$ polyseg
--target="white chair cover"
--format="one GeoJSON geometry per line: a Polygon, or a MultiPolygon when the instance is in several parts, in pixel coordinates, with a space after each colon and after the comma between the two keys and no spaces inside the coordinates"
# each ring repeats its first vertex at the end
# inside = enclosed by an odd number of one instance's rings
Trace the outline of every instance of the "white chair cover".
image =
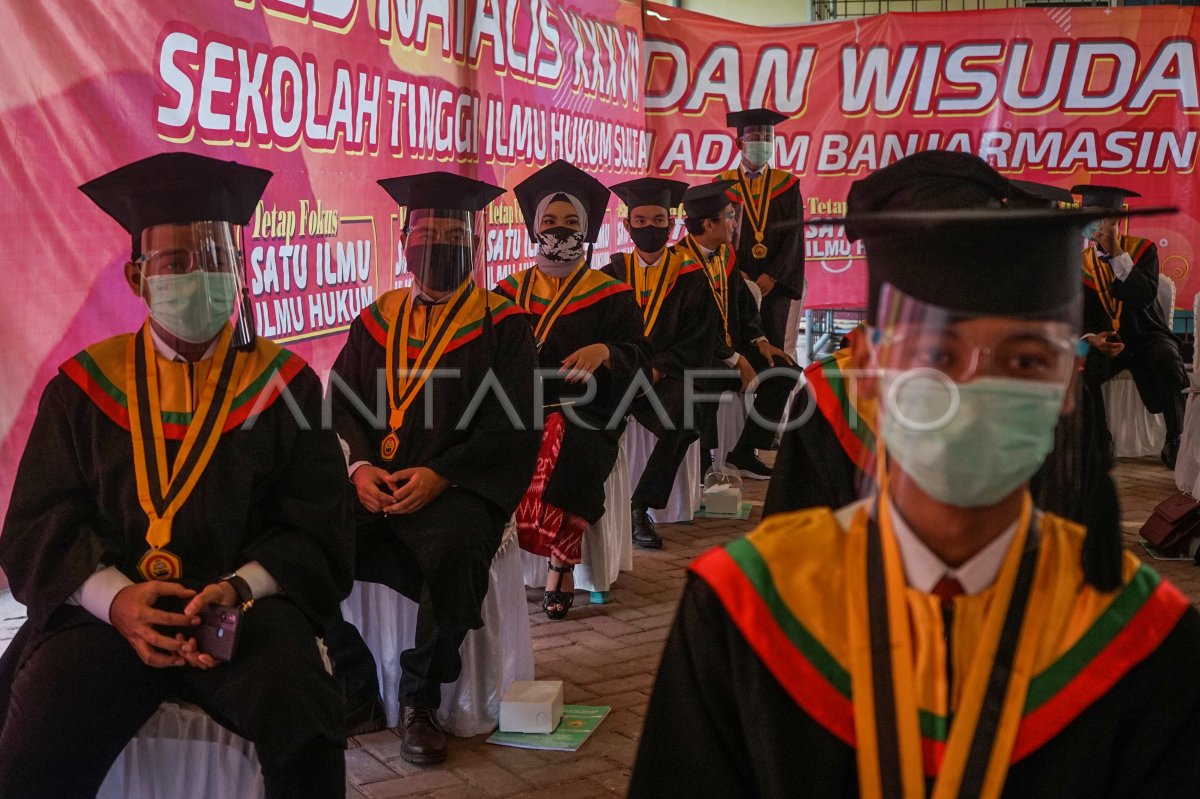
{"type": "Polygon", "coordinates": [[[716,421],[718,446],[713,452],[713,462],[715,466],[723,466],[728,453],[732,450],[742,433],[748,418],[745,402],[746,395],[739,393],[725,393],[722,397],[718,407],[716,421]]]}
{"type": "Polygon", "coordinates": [[[1174,283],[1168,276],[1160,274],[1157,292],[1156,302],[1166,321],[1168,328],[1172,328],[1175,311],[1176,287],[1174,283]]]}
{"type": "Polygon", "coordinates": [[[1158,456],[1165,442],[1165,425],[1162,414],[1151,415],[1146,409],[1138,393],[1130,372],[1126,370],[1119,373],[1102,385],[1108,425],[1114,441],[1114,453],[1116,457],[1139,457],[1158,456]]]}
{"type": "MultiPolygon", "coordinates": [[[[632,526],[630,511],[630,484],[624,440],[622,437],[616,462],[605,484],[605,513],[583,536],[581,562],[573,571],[575,589],[592,592],[609,592],[620,571],[632,571],[633,565],[631,536],[632,526]]],[[[545,588],[547,573],[547,558],[522,551],[521,556],[525,586],[545,588]]]]}
{"type": "Polygon", "coordinates": [[[1194,496],[1200,491],[1200,410],[1197,405],[1200,394],[1188,393],[1184,422],[1174,475],[1177,488],[1194,496]]]}
{"type": "MultiPolygon", "coordinates": [[[[483,628],[469,632],[460,650],[464,668],[457,682],[443,687],[438,719],[446,731],[460,738],[489,733],[497,727],[500,698],[512,681],[534,679],[534,662],[527,603],[521,577],[521,562],[515,528],[510,521],[503,542],[491,565],[489,590],[482,607],[483,628]]],[[[358,628],[376,660],[388,726],[395,727],[399,721],[400,652],[411,647],[415,636],[417,604],[379,584],[356,582],[349,597],[341,604],[344,617],[358,628]]]]}
{"type": "Polygon", "coordinates": [[[264,796],[262,776],[254,745],[215,722],[199,708],[187,703],[168,701],[163,703],[125,748],[115,761],[97,795],[98,799],[173,799],[186,796],[207,799],[258,799],[264,796]]]}
{"type": "MultiPolygon", "coordinates": [[[[658,523],[690,522],[699,508],[701,483],[699,442],[695,442],[688,450],[680,467],[666,509],[650,509],[650,516],[658,523]]],[[[658,438],[631,418],[623,437],[625,450],[628,460],[629,485],[636,485],[658,438]]]]}
{"type": "MultiPolygon", "coordinates": [[[[1197,375],[1200,375],[1200,345],[1193,347],[1192,366],[1192,379],[1194,385],[1197,375]]],[[[1197,329],[1196,325],[1200,320],[1200,291],[1194,295],[1192,308],[1193,312],[1193,335],[1197,329]]]]}

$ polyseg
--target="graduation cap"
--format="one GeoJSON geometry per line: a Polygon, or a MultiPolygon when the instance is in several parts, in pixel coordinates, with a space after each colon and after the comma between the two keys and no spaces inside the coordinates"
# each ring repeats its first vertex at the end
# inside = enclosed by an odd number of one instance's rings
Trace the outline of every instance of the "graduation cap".
{"type": "Polygon", "coordinates": [[[143,230],[162,224],[185,224],[193,222],[226,222],[240,226],[248,222],[273,173],[267,170],[186,152],[172,152],[157,154],[126,165],[82,185],[78,188],[130,233],[135,257],[140,253],[140,235],[143,230]]]}
{"type": "Polygon", "coordinates": [[[1142,196],[1137,192],[1116,187],[1085,184],[1079,184],[1071,188],[1071,193],[1081,195],[1080,205],[1084,207],[1100,208],[1118,211],[1123,207],[1126,198],[1137,198],[1142,196]]]}
{"type": "Polygon", "coordinates": [[[1065,189],[1051,185],[1022,180],[1010,179],[1010,184],[1016,190],[1009,199],[1009,204],[1014,207],[1033,208],[1054,208],[1057,203],[1074,204],[1075,200],[1071,192],[1065,189]]]}
{"type": "Polygon", "coordinates": [[[695,219],[711,218],[732,202],[727,193],[728,189],[738,182],[734,180],[724,179],[689,187],[683,194],[682,201],[686,216],[695,219]]]}
{"type": "Polygon", "coordinates": [[[537,213],[538,204],[545,198],[560,193],[573,195],[581,202],[588,216],[585,242],[591,244],[597,239],[611,191],[594,177],[563,160],[558,159],[534,173],[514,188],[514,193],[521,208],[531,240],[535,241],[538,226],[537,213]]]}
{"type": "Polygon", "coordinates": [[[484,210],[492,201],[505,193],[504,189],[485,182],[447,172],[435,171],[378,180],[378,184],[388,193],[399,206],[407,208],[411,218],[411,211],[418,210],[475,212],[484,210]]]}
{"type": "Polygon", "coordinates": [[[688,184],[681,181],[650,177],[645,177],[620,183],[611,187],[611,191],[619,197],[630,209],[645,206],[654,206],[670,209],[678,206],[688,188],[688,184]]]}
{"type": "Polygon", "coordinates": [[[789,119],[786,115],[768,109],[759,108],[728,112],[726,116],[726,126],[736,128],[739,136],[743,135],[746,127],[773,127],[789,119]]]}

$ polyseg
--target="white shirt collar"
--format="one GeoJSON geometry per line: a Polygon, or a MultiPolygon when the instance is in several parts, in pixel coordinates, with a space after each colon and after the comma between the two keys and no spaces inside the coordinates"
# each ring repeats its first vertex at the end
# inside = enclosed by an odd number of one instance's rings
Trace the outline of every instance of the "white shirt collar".
{"type": "Polygon", "coordinates": [[[925,593],[931,593],[934,587],[943,576],[949,576],[958,580],[967,595],[978,594],[990,587],[997,577],[1016,534],[1019,520],[1015,520],[1005,531],[960,567],[954,568],[947,565],[921,541],[889,500],[893,531],[899,548],[909,586],[925,593]]]}
{"type": "Polygon", "coordinates": [[[647,269],[652,267],[663,261],[667,255],[667,249],[664,248],[662,256],[655,262],[648,262],[643,259],[639,251],[635,250],[634,254],[637,265],[644,269],[647,269]]]}
{"type": "MultiPolygon", "coordinates": [[[[161,338],[157,332],[155,326],[151,323],[150,330],[153,344],[157,353],[169,361],[176,362],[187,362],[187,360],[161,338]]],[[[219,336],[210,343],[208,348],[200,360],[204,360],[210,358],[214,354],[219,336]]]]}

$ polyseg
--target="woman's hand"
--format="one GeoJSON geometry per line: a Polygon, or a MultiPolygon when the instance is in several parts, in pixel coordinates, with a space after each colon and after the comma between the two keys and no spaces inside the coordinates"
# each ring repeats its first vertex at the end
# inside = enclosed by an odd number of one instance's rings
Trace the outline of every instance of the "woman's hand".
{"type": "Polygon", "coordinates": [[[610,366],[610,349],[604,344],[598,343],[585,346],[563,359],[560,372],[565,375],[565,381],[569,383],[584,383],[601,365],[610,366]]]}

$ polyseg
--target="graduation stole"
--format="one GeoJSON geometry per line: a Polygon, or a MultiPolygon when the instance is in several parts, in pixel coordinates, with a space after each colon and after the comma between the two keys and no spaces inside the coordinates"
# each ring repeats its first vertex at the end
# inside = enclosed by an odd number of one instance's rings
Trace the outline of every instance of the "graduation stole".
{"type": "Polygon", "coordinates": [[[126,355],[126,390],[138,497],[139,503],[149,519],[146,540],[150,548],[138,562],[138,571],[148,580],[179,580],[182,576],[182,559],[165,549],[171,542],[173,518],[186,502],[211,459],[223,431],[236,392],[231,387],[240,385],[250,354],[231,349],[232,326],[226,325],[217,339],[215,354],[197,407],[178,453],[168,469],[160,399],[159,374],[148,318],[139,333],[130,337],[126,355]]]}
{"type": "Polygon", "coordinates": [[[874,428],[878,404],[874,397],[866,398],[850,388],[855,384],[846,374],[852,359],[852,351],[849,346],[835,351],[832,355],[811,364],[805,369],[805,376],[819,411],[829,423],[842,449],[860,471],[869,476],[874,476],[876,465],[876,434],[874,428]]]}
{"type": "Polygon", "coordinates": [[[680,273],[682,264],[681,259],[675,258],[670,248],[665,248],[662,256],[655,264],[643,269],[638,262],[637,252],[625,254],[625,268],[627,281],[632,288],[636,299],[642,310],[644,325],[644,334],[648,337],[654,328],[660,314],[663,303],[673,287],[680,273]]]}
{"type": "Polygon", "coordinates": [[[517,276],[516,304],[532,313],[536,313],[532,307],[535,294],[544,294],[552,298],[534,326],[535,341],[539,349],[543,346],[556,322],[566,308],[578,297],[590,289],[584,278],[593,271],[585,258],[568,276],[560,280],[549,277],[536,267],[524,271],[517,276]]]}
{"type": "Polygon", "coordinates": [[[679,243],[692,254],[696,262],[701,264],[721,319],[725,346],[733,346],[728,322],[729,304],[729,272],[727,264],[728,251],[724,244],[712,252],[708,259],[703,254],[690,234],[679,243]]]}
{"type": "Polygon", "coordinates": [[[1096,292],[1103,308],[1110,320],[1113,331],[1119,331],[1121,314],[1123,306],[1122,301],[1115,298],[1112,293],[1112,287],[1115,281],[1115,275],[1108,261],[1101,259],[1097,254],[1095,246],[1091,246],[1083,251],[1082,265],[1084,285],[1096,292]]]}
{"type": "MultiPolygon", "coordinates": [[[[384,461],[392,461],[400,445],[398,434],[403,425],[405,413],[420,392],[451,342],[462,327],[479,318],[486,305],[486,292],[476,287],[472,280],[465,280],[445,302],[446,310],[437,321],[432,334],[425,337],[410,370],[408,344],[412,332],[415,301],[412,287],[403,298],[395,320],[389,325],[385,361],[389,409],[389,432],[381,442],[380,455],[384,461]]],[[[429,306],[424,310],[431,318],[434,306],[429,306]]]]}
{"type": "Polygon", "coordinates": [[[750,251],[752,257],[756,259],[767,258],[768,248],[763,242],[766,230],[769,212],[772,200],[795,182],[795,176],[787,172],[767,166],[761,172],[757,178],[747,178],[744,167],[723,174],[719,177],[736,180],[737,184],[730,188],[731,200],[743,206],[745,216],[755,237],[755,242],[750,251]]]}
{"type": "MultiPolygon", "coordinates": [[[[888,500],[885,474],[875,520],[861,507],[849,530],[846,551],[846,593],[859,788],[864,799],[887,797],[925,798],[925,772],[914,653],[903,565],[891,525],[891,504],[888,500]]],[[[993,799],[1001,794],[1022,720],[1041,633],[1039,620],[1026,617],[1039,560],[1039,539],[1030,495],[1025,493],[1015,536],[992,590],[996,592],[986,616],[963,683],[962,696],[950,729],[930,799],[966,796],[993,799]]]]}

